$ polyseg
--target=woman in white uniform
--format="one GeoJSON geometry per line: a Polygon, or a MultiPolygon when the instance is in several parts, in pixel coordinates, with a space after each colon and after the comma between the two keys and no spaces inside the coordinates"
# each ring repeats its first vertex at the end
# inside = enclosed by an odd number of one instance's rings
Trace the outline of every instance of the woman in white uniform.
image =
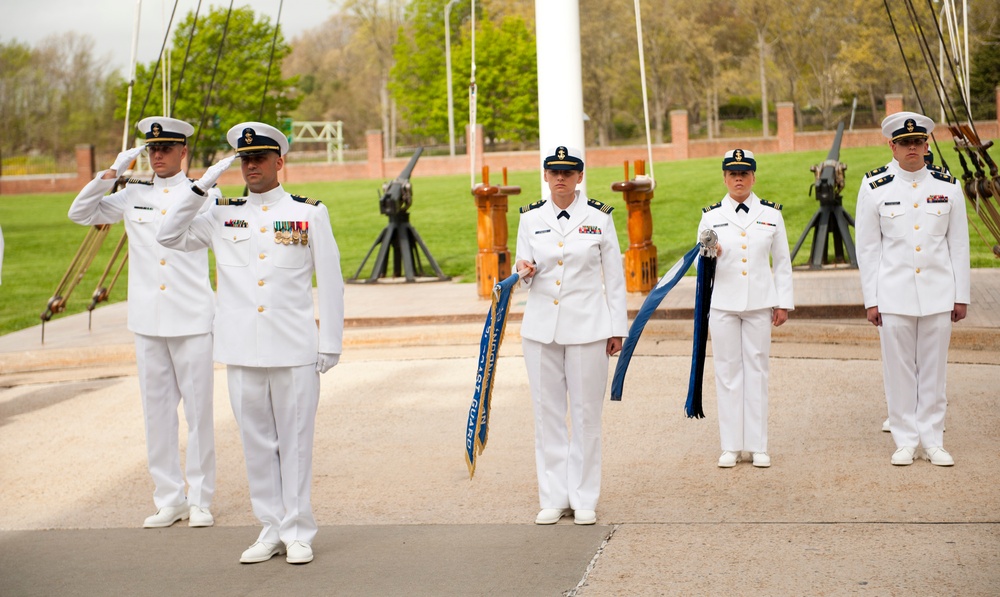
{"type": "Polygon", "coordinates": [[[627,328],[625,284],[622,257],[611,212],[613,208],[582,195],[575,187],[583,180],[584,165],[579,152],[560,145],[544,161],[544,175],[551,197],[521,208],[515,263],[517,270],[528,270],[522,278],[530,289],[521,327],[524,355],[535,414],[536,465],[541,509],[535,524],[553,524],[572,512],[575,524],[595,524],[600,487],[601,465],[601,414],[608,377],[609,356],[620,351],[627,328]],[[567,400],[572,430],[566,426],[567,400]]]}
{"type": "Polygon", "coordinates": [[[718,258],[709,320],[717,393],[722,453],[718,462],[718,467],[729,468],[742,460],[742,451],[751,452],[753,466],[765,468],[770,466],[767,443],[769,353],[772,327],[783,325],[794,306],[790,254],[780,205],[759,199],[752,190],[755,179],[756,163],[752,152],[735,148],[725,154],[722,167],[728,193],[721,201],[704,209],[698,232],[711,228],[718,236],[718,258]]]}

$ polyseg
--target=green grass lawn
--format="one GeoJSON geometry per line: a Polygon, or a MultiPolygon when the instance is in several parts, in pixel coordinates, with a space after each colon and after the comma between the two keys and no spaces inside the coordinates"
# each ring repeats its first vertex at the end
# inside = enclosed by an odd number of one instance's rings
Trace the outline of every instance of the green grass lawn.
{"type": "MultiPolygon", "coordinates": [[[[0,220],[6,244],[0,299],[0,334],[35,325],[86,234],[86,228],[71,223],[66,216],[73,194],[0,195],[0,220]]],[[[471,282],[475,280],[476,212],[467,175],[421,177],[419,162],[413,174],[414,203],[410,211],[412,222],[445,274],[471,282]]],[[[654,222],[653,241],[657,248],[661,275],[694,244],[702,207],[720,200],[726,192],[721,176],[721,157],[655,164],[656,192],[651,206],[654,222]]],[[[382,180],[354,181],[287,185],[288,191],[322,200],[330,211],[333,229],[341,251],[341,266],[345,277],[352,277],[387,221],[377,207],[382,180]]],[[[826,151],[758,156],[757,195],[782,204],[790,246],[794,245],[819,205],[808,193],[814,177],[808,168],[825,160],[826,151]]],[[[623,251],[628,246],[626,209],[620,194],[610,191],[610,184],[623,179],[622,167],[587,169],[588,195],[613,206],[616,226],[623,251]]],[[[843,149],[840,159],[848,165],[844,204],[847,213],[853,214],[862,173],[885,163],[891,158],[885,147],[843,149]]],[[[95,261],[69,299],[65,314],[84,312],[124,225],[115,225],[95,261]]],[[[535,201],[540,197],[541,185],[538,172],[514,172],[509,175],[507,184],[520,186],[523,194],[511,197],[508,217],[511,253],[515,248],[519,206],[535,201]]],[[[973,267],[1000,267],[987,246],[970,227],[973,267]]],[[[112,291],[111,302],[126,299],[125,273],[112,291]]],[[[811,234],[795,259],[796,266],[809,261],[811,234]]],[[[493,161],[487,156],[495,184],[499,182],[498,172],[505,164],[493,161]]],[[[237,197],[242,187],[223,187],[225,194],[237,197]]],[[[369,276],[372,264],[370,259],[360,277],[369,276]]],[[[972,221],[985,231],[975,214],[972,221]]],[[[640,150],[635,159],[646,157],[640,150]]]]}

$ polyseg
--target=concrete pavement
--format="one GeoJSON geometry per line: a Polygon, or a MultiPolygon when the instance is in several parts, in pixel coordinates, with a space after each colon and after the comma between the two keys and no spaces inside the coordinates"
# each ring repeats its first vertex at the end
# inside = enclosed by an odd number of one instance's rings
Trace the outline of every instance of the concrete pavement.
{"type": "MultiPolygon", "coordinates": [[[[38,328],[0,337],[0,595],[261,595],[279,592],[309,595],[804,595],[864,593],[882,595],[995,595],[1000,582],[1000,469],[994,445],[1000,430],[1000,320],[1000,270],[975,270],[970,318],[956,326],[950,358],[947,446],[957,466],[939,469],[922,460],[909,467],[891,467],[892,438],[879,430],[885,411],[876,331],[862,319],[856,271],[794,272],[798,311],[775,335],[772,360],[770,424],[772,468],[719,469],[713,383],[706,383],[705,420],[687,420],[682,413],[690,354],[690,324],[680,318],[693,291],[693,280],[685,279],[649,325],[632,362],[622,403],[606,403],[604,419],[604,482],[596,527],[577,527],[568,519],[553,527],[537,527],[531,409],[515,320],[510,323],[499,361],[489,442],[471,482],[463,461],[461,437],[471,397],[478,340],[487,303],[476,298],[474,285],[447,283],[348,285],[345,354],[340,365],[324,376],[315,450],[313,503],[321,528],[313,564],[292,567],[282,559],[241,567],[237,557],[259,532],[249,506],[241,447],[228,403],[223,368],[216,369],[215,406],[218,473],[214,528],[138,529],[152,508],[130,334],[124,328],[124,304],[95,310],[93,331],[86,332],[86,314],[50,322],[43,347],[38,328]]],[[[517,293],[513,318],[523,309],[523,294],[517,293]]],[[[629,296],[630,310],[641,304],[642,296],[629,296]]]]}

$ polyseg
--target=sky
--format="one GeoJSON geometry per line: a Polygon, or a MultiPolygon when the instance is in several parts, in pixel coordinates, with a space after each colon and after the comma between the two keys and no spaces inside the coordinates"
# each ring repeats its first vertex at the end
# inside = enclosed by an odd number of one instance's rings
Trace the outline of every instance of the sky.
{"type": "MultiPolygon", "coordinates": [[[[34,47],[46,37],[70,31],[89,35],[94,40],[95,57],[109,57],[113,68],[119,69],[124,75],[130,61],[136,5],[141,1],[137,59],[140,64],[156,61],[164,36],[164,31],[176,0],[0,0],[0,42],[7,43],[15,40],[34,47]]],[[[285,39],[290,42],[304,31],[319,26],[335,12],[336,4],[329,0],[234,0],[234,8],[249,6],[259,15],[266,15],[273,22],[281,8],[280,22],[285,39]]],[[[186,14],[197,9],[198,0],[177,0],[177,10],[174,20],[174,28],[180,23],[186,14]]],[[[202,0],[201,15],[206,14],[210,6],[228,9],[229,2],[225,0],[202,0]]]]}

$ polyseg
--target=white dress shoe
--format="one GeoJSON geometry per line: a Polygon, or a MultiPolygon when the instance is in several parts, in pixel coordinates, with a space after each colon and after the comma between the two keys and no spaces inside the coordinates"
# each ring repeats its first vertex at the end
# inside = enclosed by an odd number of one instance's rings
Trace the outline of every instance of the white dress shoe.
{"type": "Polygon", "coordinates": [[[888,418],[883,422],[882,427],[882,431],[885,432],[891,432],[890,423],[889,419],[888,418]]]}
{"type": "Polygon", "coordinates": [[[718,466],[722,468],[730,468],[735,466],[741,459],[741,453],[733,451],[724,451],[718,461],[718,466]]]}
{"type": "Polygon", "coordinates": [[[927,458],[932,464],[939,466],[954,466],[954,461],[950,454],[942,447],[933,447],[931,448],[926,448],[924,451],[927,458]]]}
{"type": "Polygon", "coordinates": [[[895,451],[891,458],[891,464],[899,466],[911,465],[913,462],[913,457],[917,449],[913,447],[902,447],[895,451]]]}
{"type": "Polygon", "coordinates": [[[314,558],[312,549],[309,544],[296,540],[287,545],[287,551],[286,562],[293,564],[305,564],[311,562],[314,558]]]}
{"type": "Polygon", "coordinates": [[[753,458],[752,462],[753,466],[760,468],[766,468],[771,466],[771,460],[767,453],[761,452],[753,452],[753,458]]]}
{"type": "Polygon", "coordinates": [[[284,553],[284,548],[281,543],[269,543],[257,541],[242,553],[240,560],[241,563],[257,563],[266,561],[274,556],[284,553]]]}
{"type": "Polygon", "coordinates": [[[584,510],[578,509],[574,511],[574,523],[578,525],[592,525],[596,523],[596,512],[592,510],[584,510]]]}
{"type": "Polygon", "coordinates": [[[177,506],[166,507],[158,509],[157,513],[146,518],[143,525],[144,528],[158,528],[169,527],[178,521],[188,519],[189,515],[189,507],[185,504],[177,506]]]}
{"type": "Polygon", "coordinates": [[[569,509],[564,509],[547,508],[541,510],[536,517],[535,524],[542,525],[549,525],[557,523],[563,516],[569,514],[569,509]]]}
{"type": "Polygon", "coordinates": [[[214,525],[214,518],[208,508],[197,506],[191,506],[189,510],[189,527],[209,527],[214,525]]]}

